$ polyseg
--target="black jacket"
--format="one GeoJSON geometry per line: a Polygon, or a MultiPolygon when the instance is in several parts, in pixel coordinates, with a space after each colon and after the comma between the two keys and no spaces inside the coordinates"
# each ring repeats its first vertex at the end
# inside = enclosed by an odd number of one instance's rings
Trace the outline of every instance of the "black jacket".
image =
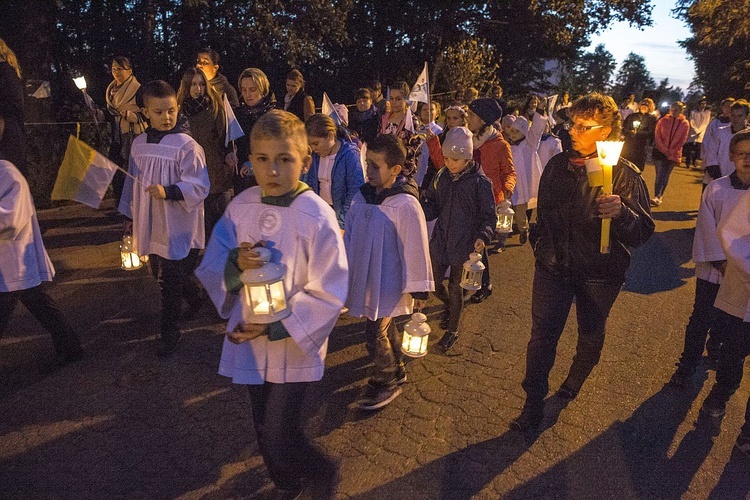
{"type": "Polygon", "coordinates": [[[379,134],[381,125],[381,116],[374,104],[370,109],[363,113],[359,112],[356,108],[349,112],[349,128],[357,133],[359,137],[363,142],[367,143],[373,140],[379,134]]]}
{"type": "Polygon", "coordinates": [[[0,143],[0,159],[7,160],[13,163],[25,176],[25,163],[26,147],[24,133],[24,92],[23,83],[14,70],[7,62],[3,61],[0,64],[0,116],[4,121],[4,133],[0,143]]]}
{"type": "Polygon", "coordinates": [[[602,187],[589,187],[585,166],[575,167],[568,160],[576,152],[566,152],[557,155],[550,159],[541,177],[538,198],[538,223],[531,237],[537,264],[549,271],[573,279],[587,279],[623,283],[630,260],[629,247],[636,247],[646,242],[653,233],[655,225],[650,213],[648,191],[638,169],[623,157],[613,170],[613,193],[620,196],[623,206],[621,214],[612,220],[610,229],[611,249],[609,254],[600,254],[601,220],[598,216],[598,205],[595,199],[601,195],[602,187]]]}
{"type": "Polygon", "coordinates": [[[654,139],[655,128],[657,120],[653,115],[638,112],[630,114],[625,120],[622,127],[625,144],[621,155],[635,164],[638,168],[643,169],[645,166],[647,154],[646,148],[649,144],[653,143],[654,139]],[[634,122],[639,122],[639,126],[634,128],[634,122]]]}
{"type": "Polygon", "coordinates": [[[464,171],[454,176],[447,168],[442,168],[435,177],[431,185],[423,192],[422,203],[427,221],[438,219],[430,241],[430,250],[431,258],[434,262],[454,266],[463,264],[474,250],[474,241],[481,239],[488,245],[494,236],[496,220],[494,198],[491,181],[486,177],[478,163],[472,160],[464,171]]]}

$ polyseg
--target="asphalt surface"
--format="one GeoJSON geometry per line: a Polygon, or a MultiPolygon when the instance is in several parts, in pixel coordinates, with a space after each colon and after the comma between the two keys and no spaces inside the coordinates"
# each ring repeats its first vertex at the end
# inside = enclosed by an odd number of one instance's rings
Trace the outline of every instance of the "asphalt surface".
{"type": "MultiPolygon", "coordinates": [[[[427,309],[434,332],[429,356],[410,362],[403,394],[380,412],[362,413],[352,406],[366,379],[368,366],[361,322],[344,315],[331,336],[326,375],[307,403],[308,433],[341,464],[340,498],[404,498],[427,499],[500,498],[750,498],[750,460],[731,450],[742,424],[750,387],[748,373],[719,427],[696,422],[703,399],[713,383],[715,373],[701,369],[690,389],[665,388],[681,350],[685,326],[691,310],[695,283],[691,245],[700,193],[700,173],[676,168],[662,206],[654,210],[658,233],[643,247],[635,251],[627,283],[611,313],[602,359],[579,395],[566,407],[553,397],[549,398],[542,433],[528,437],[508,430],[508,424],[522,409],[525,349],[530,333],[530,306],[533,259],[530,248],[511,238],[507,252],[490,257],[495,292],[485,303],[466,307],[458,343],[448,355],[437,354],[439,305],[432,297],[427,309]]],[[[145,268],[131,273],[118,269],[120,227],[107,209],[97,211],[75,204],[39,212],[45,242],[59,273],[50,291],[83,338],[87,357],[58,371],[51,368],[51,338],[19,304],[0,345],[0,498],[262,498],[272,491],[254,437],[247,393],[216,374],[224,328],[208,302],[184,328],[183,344],[170,360],[155,357],[159,312],[159,289],[145,268]]],[[[564,379],[575,349],[575,316],[572,310],[551,376],[551,395],[564,379]]],[[[653,187],[653,166],[643,174],[653,187]]]]}

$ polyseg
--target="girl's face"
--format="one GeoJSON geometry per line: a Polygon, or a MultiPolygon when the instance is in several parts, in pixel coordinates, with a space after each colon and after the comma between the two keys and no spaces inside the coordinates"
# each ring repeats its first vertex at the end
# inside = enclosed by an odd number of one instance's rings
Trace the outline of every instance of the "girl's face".
{"type": "Polygon", "coordinates": [[[132,75],[132,69],[126,69],[119,65],[116,61],[112,61],[111,71],[113,78],[118,85],[120,85],[132,75]]]}
{"type": "Polygon", "coordinates": [[[247,106],[252,106],[257,105],[261,101],[262,97],[261,93],[257,85],[252,78],[243,78],[240,87],[241,95],[244,101],[247,106]]]}
{"type": "Polygon", "coordinates": [[[419,117],[420,121],[424,124],[428,124],[432,122],[433,117],[432,113],[430,111],[430,107],[425,104],[420,108],[420,113],[419,117]]]}
{"type": "Polygon", "coordinates": [[[198,99],[206,94],[206,84],[202,76],[198,74],[193,76],[190,87],[190,96],[194,99],[198,99]]]}
{"type": "Polygon", "coordinates": [[[464,126],[467,125],[463,116],[459,111],[455,110],[447,110],[446,113],[446,125],[450,128],[464,126]]]}
{"type": "Polygon", "coordinates": [[[400,90],[396,90],[392,89],[391,92],[391,106],[393,112],[402,112],[406,110],[406,101],[405,97],[400,90]]]}
{"type": "Polygon", "coordinates": [[[510,141],[515,143],[521,141],[525,138],[524,134],[512,125],[506,128],[505,126],[503,131],[510,141]],[[507,133],[505,132],[507,128],[507,133]]]}
{"type": "Polygon", "coordinates": [[[308,144],[314,153],[318,154],[321,158],[330,154],[336,142],[335,136],[333,132],[329,132],[326,137],[318,137],[312,136],[308,134],[308,144]]]}
{"type": "Polygon", "coordinates": [[[290,95],[294,95],[301,89],[301,85],[298,81],[294,80],[287,80],[286,82],[286,86],[287,94],[290,95]]]}
{"type": "Polygon", "coordinates": [[[481,128],[485,123],[479,116],[470,109],[469,110],[467,116],[468,127],[471,132],[475,134],[478,133],[481,128]]]}

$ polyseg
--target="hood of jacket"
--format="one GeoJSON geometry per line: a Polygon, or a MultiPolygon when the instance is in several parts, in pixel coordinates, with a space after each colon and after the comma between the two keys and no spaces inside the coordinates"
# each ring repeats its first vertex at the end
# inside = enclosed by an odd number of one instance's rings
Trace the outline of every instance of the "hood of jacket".
{"type": "Polygon", "coordinates": [[[369,183],[366,183],[361,186],[360,191],[368,204],[380,205],[388,198],[400,194],[410,194],[419,200],[419,189],[413,178],[402,175],[399,175],[394,183],[394,185],[381,191],[380,193],[376,193],[376,188],[369,183]]]}

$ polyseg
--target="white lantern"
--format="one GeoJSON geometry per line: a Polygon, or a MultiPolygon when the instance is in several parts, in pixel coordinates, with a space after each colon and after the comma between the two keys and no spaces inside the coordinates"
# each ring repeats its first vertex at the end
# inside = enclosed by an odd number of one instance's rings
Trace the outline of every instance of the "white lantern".
{"type": "Polygon", "coordinates": [[[496,232],[508,234],[512,232],[512,225],[515,213],[511,206],[511,202],[506,199],[499,203],[496,207],[496,213],[497,219],[496,228],[496,232]]]}
{"type": "Polygon", "coordinates": [[[430,326],[426,323],[427,317],[423,313],[417,312],[412,315],[410,320],[405,324],[401,349],[404,354],[410,357],[415,358],[424,357],[427,353],[428,338],[431,331],[430,326]]]}
{"type": "Polygon", "coordinates": [[[84,76],[78,76],[80,77],[73,78],[73,80],[76,86],[79,90],[84,91],[87,89],[87,83],[84,76]]]}
{"type": "Polygon", "coordinates": [[[460,285],[463,289],[471,291],[478,291],[482,286],[482,277],[485,267],[481,261],[482,255],[478,253],[471,253],[468,260],[463,265],[462,279],[460,285]]]}
{"type": "Polygon", "coordinates": [[[287,305],[283,281],[286,270],[286,265],[270,262],[272,252],[265,248],[257,248],[253,250],[258,253],[263,265],[259,268],[246,270],[241,274],[240,279],[244,285],[243,290],[242,313],[244,322],[254,324],[266,324],[276,322],[289,316],[291,312],[287,305]]]}
{"type": "Polygon", "coordinates": [[[145,259],[141,259],[135,251],[132,242],[132,236],[126,233],[123,238],[120,248],[121,252],[121,268],[128,271],[133,270],[140,269],[143,265],[145,259]]]}

